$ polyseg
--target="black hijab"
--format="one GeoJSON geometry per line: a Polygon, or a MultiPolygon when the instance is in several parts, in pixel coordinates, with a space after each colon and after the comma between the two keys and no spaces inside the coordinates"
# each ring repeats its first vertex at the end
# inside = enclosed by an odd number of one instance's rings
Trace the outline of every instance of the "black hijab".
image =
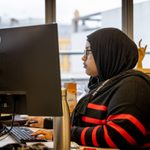
{"type": "Polygon", "coordinates": [[[143,73],[138,71],[133,70],[138,60],[138,50],[136,45],[128,36],[118,29],[112,28],[105,28],[96,31],[88,36],[87,37],[89,42],[91,46],[91,48],[97,68],[98,72],[98,76],[96,77],[91,77],[89,81],[89,86],[90,90],[89,94],[88,94],[79,101],[77,105],[72,114],[71,121],[72,125],[80,125],[80,123],[79,116],[82,115],[86,114],[86,107],[89,101],[90,101],[96,96],[95,91],[100,90],[96,93],[102,93],[109,89],[113,88],[115,84],[119,82],[124,78],[131,76],[138,76],[142,78],[150,85],[150,78],[143,73]],[[107,81],[108,81],[104,86],[100,86],[107,81]]]}
{"type": "Polygon", "coordinates": [[[138,52],[136,44],[131,40],[128,36],[118,29],[114,28],[106,28],[98,30],[87,36],[87,40],[88,40],[91,46],[91,48],[95,61],[98,71],[98,76],[100,81],[103,81],[113,77],[113,76],[117,75],[122,72],[134,68],[137,62],[138,58],[138,52]]]}

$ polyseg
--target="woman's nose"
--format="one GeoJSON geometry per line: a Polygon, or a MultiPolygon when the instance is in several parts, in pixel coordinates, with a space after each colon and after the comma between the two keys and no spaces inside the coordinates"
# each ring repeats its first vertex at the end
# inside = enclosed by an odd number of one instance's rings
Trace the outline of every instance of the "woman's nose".
{"type": "Polygon", "coordinates": [[[84,55],[81,57],[82,61],[86,61],[86,56],[84,55]]]}

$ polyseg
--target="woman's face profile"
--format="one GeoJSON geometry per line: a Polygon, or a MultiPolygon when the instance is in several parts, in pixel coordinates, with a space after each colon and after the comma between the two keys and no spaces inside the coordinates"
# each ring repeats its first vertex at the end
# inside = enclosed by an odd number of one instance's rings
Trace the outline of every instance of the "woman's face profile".
{"type": "Polygon", "coordinates": [[[87,40],[86,42],[84,54],[82,57],[83,64],[85,69],[86,74],[90,76],[94,76],[93,77],[98,75],[98,73],[94,58],[92,52],[90,45],[90,44],[87,40]]]}

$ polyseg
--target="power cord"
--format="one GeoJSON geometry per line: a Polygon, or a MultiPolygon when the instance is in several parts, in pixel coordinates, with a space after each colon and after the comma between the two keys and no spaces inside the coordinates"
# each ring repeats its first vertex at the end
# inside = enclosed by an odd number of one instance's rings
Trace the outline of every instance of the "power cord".
{"type": "MultiPolygon", "coordinates": [[[[10,129],[7,128],[7,126],[1,123],[2,128],[0,132],[0,137],[0,141],[6,138],[9,134],[13,127],[14,122],[15,118],[15,112],[16,106],[16,102],[15,98],[12,97],[14,96],[10,96],[11,99],[9,100],[11,100],[15,103],[13,103],[14,105],[13,106],[12,119],[10,129]],[[1,137],[5,135],[8,134],[6,137],[1,138],[1,137]]],[[[0,117],[1,119],[1,110],[0,112],[0,117]]],[[[0,120],[0,121],[1,121],[2,120],[0,120]]]]}

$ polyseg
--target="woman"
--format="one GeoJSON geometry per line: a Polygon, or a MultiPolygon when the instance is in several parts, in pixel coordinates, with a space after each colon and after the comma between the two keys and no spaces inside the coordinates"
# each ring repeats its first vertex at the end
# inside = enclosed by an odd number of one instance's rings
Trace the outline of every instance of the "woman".
{"type": "MultiPolygon", "coordinates": [[[[71,140],[81,145],[89,146],[102,147],[107,147],[125,149],[150,149],[150,137],[149,133],[150,127],[149,125],[150,121],[150,78],[143,73],[138,71],[133,70],[137,62],[138,58],[138,52],[136,44],[127,36],[121,31],[117,29],[113,28],[104,28],[97,31],[91,34],[87,38],[86,49],[83,57],[82,58],[85,70],[88,75],[92,77],[90,79],[89,86],[90,90],[88,94],[83,97],[78,103],[72,115],[71,120],[71,140]]],[[[49,138],[52,138],[52,133],[41,132],[49,138]]],[[[38,135],[41,131],[39,131],[33,134],[38,135]]]]}

